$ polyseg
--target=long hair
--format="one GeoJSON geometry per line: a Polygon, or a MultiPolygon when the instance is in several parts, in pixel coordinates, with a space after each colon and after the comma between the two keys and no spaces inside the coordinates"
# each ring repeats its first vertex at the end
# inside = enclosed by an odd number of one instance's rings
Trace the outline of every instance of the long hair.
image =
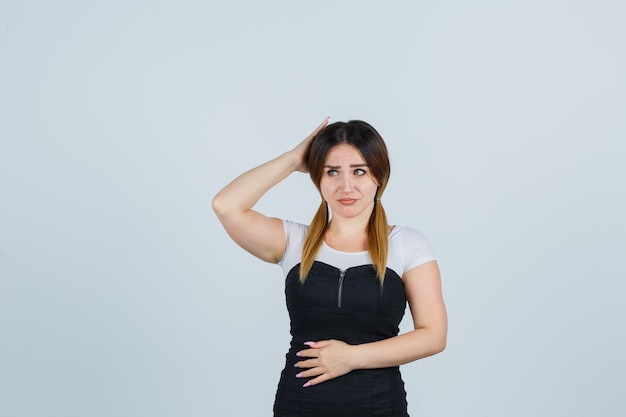
{"type": "MultiPolygon", "coordinates": [[[[388,226],[386,214],[380,200],[388,182],[390,174],[390,166],[387,148],[380,134],[369,124],[363,121],[353,120],[348,122],[337,122],[329,125],[323,129],[313,141],[307,155],[307,164],[312,181],[321,194],[320,185],[328,152],[335,146],[341,144],[351,145],[361,153],[369,168],[378,186],[374,203],[374,208],[367,227],[367,237],[368,251],[373,263],[374,268],[382,284],[385,275],[388,252],[388,226]]],[[[329,223],[329,211],[327,203],[323,199],[311,223],[304,241],[300,270],[300,281],[304,283],[311,268],[321,245],[329,223]]]]}

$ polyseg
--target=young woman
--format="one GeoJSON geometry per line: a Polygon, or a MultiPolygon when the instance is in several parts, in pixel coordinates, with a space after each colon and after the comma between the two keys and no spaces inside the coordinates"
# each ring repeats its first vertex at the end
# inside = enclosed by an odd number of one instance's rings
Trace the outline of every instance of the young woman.
{"type": "Polygon", "coordinates": [[[328,125],[327,118],[302,142],[292,150],[239,176],[216,195],[213,201],[213,208],[230,237],[243,248],[260,259],[281,265],[286,279],[286,302],[290,317],[292,340],[278,386],[274,407],[275,417],[336,416],[407,416],[406,394],[399,370],[400,365],[440,352],[446,345],[447,319],[442,295],[439,270],[430,246],[422,234],[407,227],[389,226],[380,200],[389,178],[390,166],[385,142],[372,126],[362,121],[339,122],[328,125]],[[322,202],[310,226],[265,216],[251,208],[271,188],[295,171],[308,172],[321,195],[322,202]],[[414,323],[414,330],[398,336],[407,301],[414,323]]]}

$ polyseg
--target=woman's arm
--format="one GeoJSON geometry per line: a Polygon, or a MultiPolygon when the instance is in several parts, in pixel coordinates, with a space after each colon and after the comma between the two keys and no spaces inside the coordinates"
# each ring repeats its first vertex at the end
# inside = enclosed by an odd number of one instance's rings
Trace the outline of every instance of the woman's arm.
{"type": "Polygon", "coordinates": [[[212,201],[212,207],[220,221],[231,238],[241,247],[257,257],[268,262],[277,263],[282,256],[286,243],[282,222],[280,219],[268,217],[251,209],[266,192],[295,171],[306,172],[305,156],[312,141],[326,125],[329,119],[325,119],[308,137],[292,150],[239,176],[219,192],[212,201]]]}
{"type": "Polygon", "coordinates": [[[381,368],[397,366],[441,352],[446,347],[447,325],[447,316],[442,295],[440,274],[437,262],[431,261],[405,272],[403,278],[406,293],[414,323],[414,330],[404,334],[380,341],[358,345],[351,345],[335,340],[329,340],[306,343],[310,348],[297,353],[304,359],[296,364],[300,368],[310,368],[297,374],[302,378],[313,378],[304,385],[306,386],[318,384],[337,377],[356,369],[364,369],[381,368]]]}

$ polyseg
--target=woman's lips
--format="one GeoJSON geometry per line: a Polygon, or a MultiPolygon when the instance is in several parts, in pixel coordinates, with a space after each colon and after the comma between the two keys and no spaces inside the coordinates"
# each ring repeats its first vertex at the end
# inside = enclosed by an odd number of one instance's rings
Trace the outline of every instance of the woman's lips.
{"type": "Polygon", "coordinates": [[[349,199],[345,198],[343,199],[339,199],[337,200],[340,204],[345,205],[351,205],[353,204],[358,200],[354,199],[349,199]]]}

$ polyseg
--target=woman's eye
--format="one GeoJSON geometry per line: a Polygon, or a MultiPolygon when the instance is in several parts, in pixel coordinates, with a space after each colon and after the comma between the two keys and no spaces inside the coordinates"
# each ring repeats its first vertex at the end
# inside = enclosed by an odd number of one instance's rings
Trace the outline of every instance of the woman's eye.
{"type": "Polygon", "coordinates": [[[366,171],[363,169],[359,169],[361,168],[354,170],[354,174],[359,176],[362,175],[366,174],[366,171]]]}
{"type": "Polygon", "coordinates": [[[327,175],[331,176],[335,176],[338,175],[338,171],[333,169],[331,169],[327,171],[327,175]]]}

